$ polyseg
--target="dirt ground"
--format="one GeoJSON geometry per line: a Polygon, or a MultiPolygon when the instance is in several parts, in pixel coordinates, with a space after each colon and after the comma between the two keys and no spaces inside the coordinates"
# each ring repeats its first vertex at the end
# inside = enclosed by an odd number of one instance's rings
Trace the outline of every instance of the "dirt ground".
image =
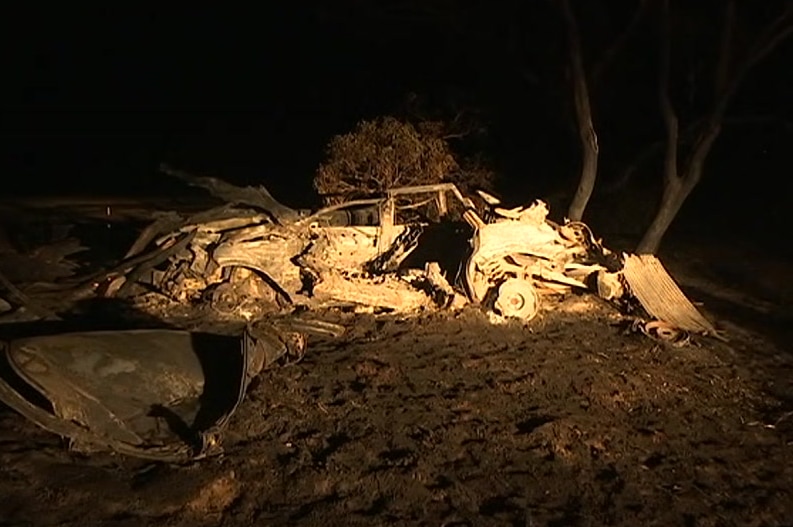
{"type": "Polygon", "coordinates": [[[696,339],[681,348],[627,331],[614,310],[589,297],[573,296],[548,302],[540,316],[527,324],[493,325],[476,309],[407,317],[329,312],[319,314],[348,328],[341,339],[312,339],[303,362],[266,371],[251,388],[224,437],[225,455],[185,465],[166,465],[106,454],[84,456],[69,452],[59,438],[41,430],[6,407],[0,409],[0,525],[115,525],[292,525],[301,527],[347,525],[505,526],[650,526],[793,525],[793,362],[784,342],[744,330],[726,311],[715,314],[731,340],[696,339]]]}

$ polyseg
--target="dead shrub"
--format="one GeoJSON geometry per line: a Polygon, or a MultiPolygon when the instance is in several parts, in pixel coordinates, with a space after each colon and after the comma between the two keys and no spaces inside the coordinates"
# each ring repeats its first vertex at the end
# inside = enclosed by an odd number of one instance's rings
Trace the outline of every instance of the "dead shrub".
{"type": "Polygon", "coordinates": [[[461,168],[443,135],[443,123],[429,122],[416,126],[388,116],[370,121],[361,121],[352,132],[333,137],[328,145],[326,161],[320,165],[314,180],[314,186],[327,206],[352,199],[383,195],[388,188],[439,183],[449,181],[465,187],[489,188],[493,174],[481,164],[465,162],[461,168]]]}

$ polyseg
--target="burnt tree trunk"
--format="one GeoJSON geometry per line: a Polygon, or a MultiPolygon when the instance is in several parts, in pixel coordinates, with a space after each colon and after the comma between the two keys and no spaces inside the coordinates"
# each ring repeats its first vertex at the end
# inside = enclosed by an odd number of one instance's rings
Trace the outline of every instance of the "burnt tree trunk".
{"type": "Polygon", "coordinates": [[[735,0],[729,0],[725,7],[724,24],[714,85],[714,106],[697,134],[687,158],[681,163],[678,146],[680,141],[678,117],[669,95],[670,65],[669,0],[662,0],[661,58],[660,62],[659,93],[660,106],[666,130],[666,147],[664,163],[664,186],[658,211],[637,247],[637,253],[657,253],[665,234],[687,198],[702,178],[706,160],[720,132],[728,104],[741,81],[752,66],[764,57],[793,32],[793,11],[790,7],[764,31],[753,48],[734,70],[734,74],[730,77],[731,56],[736,4],[735,0]]]}
{"type": "MultiPolygon", "coordinates": [[[[672,103],[669,91],[670,78],[671,48],[669,25],[668,0],[664,0],[661,27],[661,42],[659,86],[659,100],[662,116],[666,130],[666,147],[663,171],[664,175],[663,190],[658,210],[637,248],[637,253],[656,253],[665,234],[687,198],[701,178],[705,160],[720,130],[720,116],[714,111],[705,127],[692,147],[691,156],[687,162],[680,166],[679,154],[680,132],[679,119],[672,103]]],[[[721,61],[727,60],[726,51],[722,45],[721,61]]]]}
{"type": "Polygon", "coordinates": [[[582,148],[582,158],[581,173],[578,186],[573,199],[569,207],[567,217],[574,221],[580,221],[592,194],[597,177],[599,149],[596,132],[594,128],[586,75],[584,67],[579,33],[575,16],[568,0],[561,0],[561,6],[565,17],[574,96],[574,102],[580,139],[582,148]]]}

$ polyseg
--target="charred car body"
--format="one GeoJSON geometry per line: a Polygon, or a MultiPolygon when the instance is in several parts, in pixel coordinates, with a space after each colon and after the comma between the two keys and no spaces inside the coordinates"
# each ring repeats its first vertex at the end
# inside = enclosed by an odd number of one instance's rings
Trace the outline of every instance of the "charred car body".
{"type": "Polygon", "coordinates": [[[689,303],[657,260],[650,256],[617,255],[604,247],[583,222],[554,223],[547,218],[548,208],[542,201],[512,209],[501,208],[498,199],[484,193],[466,197],[451,183],[390,189],[382,197],[350,201],[306,214],[281,205],[263,188],[238,188],[212,178],[197,178],[170,171],[226,200],[226,204],[190,217],[166,216],[146,230],[127,255],[129,263],[106,283],[103,295],[134,295],[143,284],[179,301],[208,301],[217,312],[253,320],[264,312],[295,308],[346,305],[405,312],[472,302],[503,317],[530,320],[539,312],[543,296],[576,290],[588,291],[610,301],[637,300],[649,314],[683,330],[713,333],[715,328],[689,303]]]}
{"type": "Polygon", "coordinates": [[[547,206],[540,200],[527,207],[503,209],[496,198],[482,192],[469,198],[451,183],[391,189],[382,197],[350,201],[311,213],[294,210],[276,201],[265,188],[239,188],[213,178],[197,178],[171,170],[171,174],[208,190],[224,203],[188,216],[167,211],[147,226],[117,266],[83,283],[93,295],[127,298],[143,306],[148,295],[166,296],[172,304],[207,306],[223,320],[246,321],[243,333],[232,337],[172,329],[70,332],[15,338],[0,342],[0,399],[43,428],[69,439],[73,448],[86,451],[105,449],[145,458],[173,461],[195,459],[221,451],[221,433],[256,374],[271,365],[301,358],[309,335],[339,336],[343,327],[297,315],[298,308],[341,306],[408,312],[424,309],[450,309],[470,302],[503,319],[529,320],[536,316],[545,297],[574,290],[589,292],[614,303],[639,305],[652,320],[640,327],[647,333],[670,340],[680,331],[716,334],[714,326],[689,302],[655,257],[611,253],[582,222],[549,222],[547,206]]]}

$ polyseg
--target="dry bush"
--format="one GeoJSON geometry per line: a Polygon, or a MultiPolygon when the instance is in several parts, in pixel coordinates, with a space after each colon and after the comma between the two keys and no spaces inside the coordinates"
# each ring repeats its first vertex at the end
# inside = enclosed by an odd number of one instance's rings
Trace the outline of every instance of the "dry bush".
{"type": "Polygon", "coordinates": [[[335,136],[328,145],[327,159],[319,168],[314,181],[314,186],[327,205],[362,197],[380,196],[389,188],[437,183],[449,181],[465,186],[476,186],[487,188],[492,180],[492,173],[480,166],[472,166],[470,170],[463,170],[456,160],[443,134],[443,123],[427,122],[415,127],[409,123],[400,121],[392,117],[385,117],[372,121],[361,121],[351,133],[335,136]]]}

